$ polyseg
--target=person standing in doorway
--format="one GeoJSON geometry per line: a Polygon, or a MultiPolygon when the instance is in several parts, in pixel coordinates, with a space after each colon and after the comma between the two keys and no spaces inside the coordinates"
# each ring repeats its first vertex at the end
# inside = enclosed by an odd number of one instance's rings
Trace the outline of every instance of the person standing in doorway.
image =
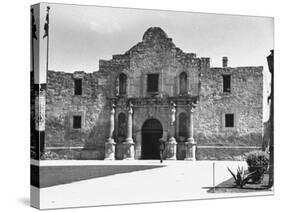
{"type": "Polygon", "coordinates": [[[165,142],[163,138],[161,138],[159,139],[159,143],[160,157],[160,163],[163,163],[163,156],[165,149],[165,142]]]}

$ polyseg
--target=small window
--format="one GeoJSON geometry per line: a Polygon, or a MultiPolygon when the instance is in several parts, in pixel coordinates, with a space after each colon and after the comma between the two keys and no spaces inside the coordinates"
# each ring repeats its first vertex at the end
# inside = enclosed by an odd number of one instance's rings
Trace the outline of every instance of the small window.
{"type": "Polygon", "coordinates": [[[148,74],[147,77],[147,92],[158,92],[158,86],[159,74],[148,74]]]}
{"type": "Polygon", "coordinates": [[[225,127],[234,127],[234,114],[225,114],[225,127]]]}
{"type": "Polygon", "coordinates": [[[76,129],[80,129],[81,127],[81,116],[73,116],[73,128],[76,129]]]}
{"type": "Polygon", "coordinates": [[[231,91],[231,76],[229,75],[223,75],[223,92],[225,92],[230,93],[231,91]]]}
{"type": "Polygon", "coordinates": [[[74,88],[75,86],[74,90],[74,94],[77,95],[82,95],[82,79],[74,79],[74,88]]]}

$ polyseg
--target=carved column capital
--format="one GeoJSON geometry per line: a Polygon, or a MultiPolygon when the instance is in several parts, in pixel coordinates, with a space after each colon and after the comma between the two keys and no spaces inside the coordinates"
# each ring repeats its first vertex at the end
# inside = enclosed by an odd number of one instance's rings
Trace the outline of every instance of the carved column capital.
{"type": "Polygon", "coordinates": [[[192,102],[188,104],[187,103],[187,108],[188,112],[193,113],[194,113],[195,109],[197,105],[196,102],[192,102]]]}
{"type": "Polygon", "coordinates": [[[115,114],[115,107],[116,107],[114,103],[111,105],[111,109],[110,114],[113,115],[115,114]]]}
{"type": "Polygon", "coordinates": [[[128,108],[128,114],[131,115],[133,114],[133,104],[130,102],[129,101],[128,108]]]}

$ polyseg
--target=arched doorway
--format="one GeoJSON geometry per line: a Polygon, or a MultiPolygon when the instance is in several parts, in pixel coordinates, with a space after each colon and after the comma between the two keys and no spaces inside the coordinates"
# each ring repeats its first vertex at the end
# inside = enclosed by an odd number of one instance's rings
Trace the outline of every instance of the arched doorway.
{"type": "Polygon", "coordinates": [[[161,123],[156,119],[148,119],[150,120],[146,120],[142,127],[142,159],[160,159],[159,146],[159,139],[162,137],[163,133],[163,129],[161,123]]]}

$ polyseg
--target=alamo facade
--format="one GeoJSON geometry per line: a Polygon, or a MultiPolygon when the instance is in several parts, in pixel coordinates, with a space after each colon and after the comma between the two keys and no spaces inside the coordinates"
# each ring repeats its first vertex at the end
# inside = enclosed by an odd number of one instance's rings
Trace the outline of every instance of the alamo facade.
{"type": "Polygon", "coordinates": [[[222,67],[210,67],[210,58],[202,58],[193,53],[186,53],[176,46],[163,30],[158,27],[151,27],[144,33],[142,41],[123,54],[113,55],[111,60],[100,60],[98,72],[88,73],[78,71],[71,73],[52,71],[47,71],[45,137],[43,147],[45,151],[55,152],[60,155],[67,154],[73,159],[91,159],[95,160],[112,159],[159,159],[159,139],[166,141],[165,159],[178,160],[221,160],[225,159],[236,160],[254,149],[260,149],[262,145],[263,127],[263,67],[228,67],[228,57],[222,57],[222,67]]]}

